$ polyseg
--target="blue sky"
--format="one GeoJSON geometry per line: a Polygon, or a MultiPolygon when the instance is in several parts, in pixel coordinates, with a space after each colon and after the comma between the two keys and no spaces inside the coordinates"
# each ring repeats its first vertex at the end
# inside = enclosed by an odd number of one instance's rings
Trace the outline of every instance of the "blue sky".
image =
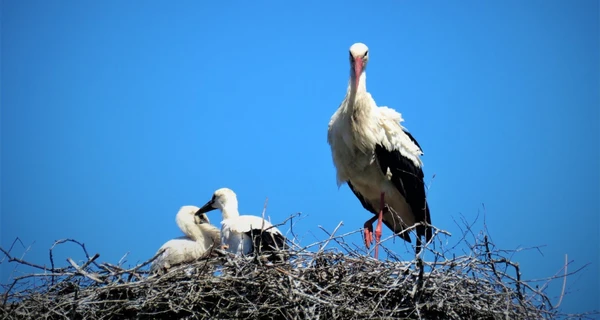
{"type": "MultiPolygon", "coordinates": [[[[552,276],[562,268],[565,253],[573,263],[569,270],[591,263],[586,270],[570,278],[563,306],[568,313],[600,308],[600,221],[600,156],[599,5],[597,1],[473,1],[422,3],[403,1],[382,1],[372,5],[357,1],[249,2],[209,3],[197,1],[111,1],[2,1],[1,16],[1,246],[8,247],[17,236],[30,248],[27,259],[46,264],[50,245],[59,238],[73,238],[86,243],[89,251],[101,253],[101,260],[115,263],[127,252],[129,264],[148,259],[167,240],[181,235],[173,219],[180,205],[203,205],[217,188],[228,187],[237,191],[241,212],[259,214],[269,196],[268,213],[275,223],[298,211],[306,216],[294,228],[305,245],[325,237],[319,225],[331,231],[343,219],[345,233],[359,228],[369,216],[345,185],[338,190],[326,135],[329,119],[344,97],[349,73],[348,48],[353,42],[365,42],[370,48],[367,86],[378,104],[392,107],[403,114],[405,124],[424,149],[425,174],[431,186],[428,194],[434,225],[454,234],[447,242],[457,242],[461,231],[453,220],[473,221],[485,203],[486,223],[498,248],[543,246],[542,255],[533,250],[515,255],[526,279],[552,276]]],[[[64,246],[56,255],[83,257],[73,246],[64,246]]],[[[387,246],[405,254],[409,248],[398,241],[387,246]]],[[[556,303],[561,281],[547,291],[556,303]]],[[[9,277],[13,267],[2,264],[2,279],[9,277]]],[[[221,216],[216,212],[209,217],[217,225],[221,216]]],[[[352,240],[363,243],[358,233],[352,240]]]]}

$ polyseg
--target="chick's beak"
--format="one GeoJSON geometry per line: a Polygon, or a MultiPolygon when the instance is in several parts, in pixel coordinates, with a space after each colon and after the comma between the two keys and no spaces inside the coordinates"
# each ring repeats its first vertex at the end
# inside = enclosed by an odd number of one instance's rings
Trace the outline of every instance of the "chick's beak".
{"type": "Polygon", "coordinates": [[[214,199],[212,199],[209,201],[198,210],[197,211],[195,214],[198,215],[212,211],[216,209],[213,205],[214,203],[214,199]]]}

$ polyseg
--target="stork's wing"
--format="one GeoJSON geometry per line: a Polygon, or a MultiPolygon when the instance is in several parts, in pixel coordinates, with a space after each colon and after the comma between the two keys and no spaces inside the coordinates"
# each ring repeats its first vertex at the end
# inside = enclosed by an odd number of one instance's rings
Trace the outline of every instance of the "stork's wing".
{"type": "MultiPolygon", "coordinates": [[[[399,150],[389,150],[378,144],[375,151],[381,170],[385,175],[390,169],[391,175],[391,181],[399,192],[403,195],[413,212],[416,222],[424,222],[431,223],[428,205],[426,201],[425,188],[423,178],[423,172],[421,168],[416,166],[411,160],[401,155],[399,150]]],[[[418,237],[425,235],[427,242],[432,238],[432,229],[421,226],[416,227],[418,237]]]]}
{"type": "Polygon", "coordinates": [[[328,125],[328,127],[327,140],[332,148],[335,141],[333,137],[336,135],[337,125],[340,111],[339,107],[334,114],[332,116],[328,125]]]}
{"type": "MultiPolygon", "coordinates": [[[[383,134],[384,138],[384,142],[391,142],[398,146],[402,146],[405,150],[401,153],[405,154],[407,153],[413,155],[422,155],[423,151],[415,138],[401,124],[404,120],[399,112],[387,107],[383,106],[377,108],[379,118],[379,122],[384,131],[383,134]],[[404,139],[408,136],[408,140],[404,139]]],[[[389,149],[394,149],[391,145],[389,149]]]]}
{"type": "Polygon", "coordinates": [[[421,151],[423,155],[423,150],[420,145],[419,145],[417,141],[412,135],[411,133],[404,128],[403,127],[403,131],[416,146],[421,150],[421,151]]]}
{"type": "Polygon", "coordinates": [[[169,268],[179,264],[193,261],[196,258],[201,256],[205,251],[203,247],[194,241],[184,236],[167,241],[157,252],[164,250],[152,263],[150,270],[152,272],[163,272],[165,268],[169,268]]]}
{"type": "Polygon", "coordinates": [[[253,229],[245,233],[252,241],[252,249],[251,253],[258,253],[278,250],[282,250],[287,249],[286,238],[280,233],[265,231],[258,229],[253,229]]]}
{"type": "MultiPolygon", "coordinates": [[[[403,121],[401,115],[392,109],[385,107],[379,107],[380,124],[383,129],[381,143],[375,146],[375,154],[383,174],[387,174],[389,169],[391,173],[391,181],[397,189],[404,197],[411,208],[415,217],[415,222],[424,222],[431,223],[429,210],[426,198],[423,172],[421,167],[422,163],[419,157],[422,155],[422,150],[412,135],[408,134],[400,124],[403,121]]],[[[417,237],[425,235],[427,242],[432,238],[432,229],[420,226],[416,228],[417,233],[417,237]]]]}
{"type": "Polygon", "coordinates": [[[285,249],[286,247],[285,238],[281,232],[269,222],[257,216],[247,215],[242,215],[228,221],[226,222],[231,231],[235,233],[242,234],[252,240],[253,248],[251,252],[260,251],[258,252],[271,251],[278,249],[285,249]]]}

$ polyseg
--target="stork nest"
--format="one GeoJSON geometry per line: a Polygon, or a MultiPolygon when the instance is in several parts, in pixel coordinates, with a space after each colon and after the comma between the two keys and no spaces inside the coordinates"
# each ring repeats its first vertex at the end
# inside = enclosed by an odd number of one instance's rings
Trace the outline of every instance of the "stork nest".
{"type": "MultiPolygon", "coordinates": [[[[0,248],[7,258],[1,263],[16,263],[39,269],[38,273],[24,275],[5,285],[0,296],[0,315],[5,319],[227,319],[250,318],[275,319],[530,319],[572,317],[561,313],[544,293],[545,286],[522,280],[518,264],[508,259],[509,251],[495,249],[485,231],[475,234],[466,231],[462,240],[471,250],[462,256],[452,256],[452,248],[445,251],[434,250],[431,242],[425,249],[433,260],[426,261],[414,256],[410,261],[402,260],[382,244],[384,262],[369,257],[359,246],[349,244],[344,240],[350,233],[335,237],[335,230],[326,240],[303,247],[293,244],[288,252],[290,258],[283,262],[267,262],[259,256],[243,257],[214,253],[193,263],[175,267],[160,275],[148,273],[147,268],[153,259],[129,268],[108,263],[97,263],[98,254],[90,256],[84,245],[74,240],[61,240],[56,243],[74,242],[80,245],[87,259],[78,264],[70,258],[66,267],[55,267],[50,250],[51,268],[40,266],[12,256],[9,251],[0,248]],[[337,248],[327,248],[335,242],[337,248]]],[[[436,247],[441,247],[440,235],[445,232],[438,229],[434,238],[436,247]]],[[[564,274],[547,278],[561,281],[574,272],[566,273],[566,265],[564,274]]],[[[596,313],[576,315],[583,319],[596,313]]]]}

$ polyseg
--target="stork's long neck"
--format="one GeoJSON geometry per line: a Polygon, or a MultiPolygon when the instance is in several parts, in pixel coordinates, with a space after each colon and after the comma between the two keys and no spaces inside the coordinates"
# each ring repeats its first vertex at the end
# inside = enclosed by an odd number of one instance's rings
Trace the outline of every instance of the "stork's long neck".
{"type": "Polygon", "coordinates": [[[367,91],[367,73],[363,71],[358,79],[358,85],[356,85],[356,77],[351,74],[348,83],[348,88],[346,91],[346,107],[349,114],[353,115],[353,119],[354,118],[363,114],[361,113],[365,113],[365,115],[369,112],[370,102],[370,97],[367,91]]]}
{"type": "Polygon", "coordinates": [[[219,231],[216,227],[206,223],[198,225],[197,224],[189,225],[184,231],[189,238],[197,243],[207,249],[215,243],[217,243],[220,241],[219,236],[219,231]]]}
{"type": "Polygon", "coordinates": [[[177,222],[182,232],[188,237],[194,241],[199,242],[203,242],[205,238],[205,235],[203,231],[200,227],[200,226],[195,223],[193,219],[187,219],[187,217],[184,219],[179,219],[177,222]]]}
{"type": "Polygon", "coordinates": [[[237,200],[233,199],[231,199],[227,201],[227,203],[223,206],[222,210],[222,214],[223,220],[234,218],[239,216],[238,205],[237,200]]]}
{"type": "Polygon", "coordinates": [[[344,118],[348,125],[353,137],[353,147],[365,154],[370,154],[373,147],[373,137],[377,137],[377,127],[372,125],[373,119],[373,109],[376,105],[366,88],[366,73],[363,71],[358,80],[358,84],[356,86],[355,77],[351,75],[346,97],[346,104],[344,112],[344,118]]]}
{"type": "Polygon", "coordinates": [[[201,234],[201,238],[200,238],[195,241],[204,243],[208,246],[212,245],[214,243],[219,243],[220,241],[220,231],[217,227],[207,223],[202,224],[198,225],[198,228],[201,234]],[[210,241],[205,241],[208,240],[210,241]]]}
{"type": "Polygon", "coordinates": [[[203,224],[197,224],[192,214],[184,211],[180,211],[176,217],[176,222],[182,232],[190,239],[198,243],[210,243],[204,239],[213,238],[210,228],[217,228],[207,223],[203,224]]]}
{"type": "Polygon", "coordinates": [[[203,233],[199,226],[194,226],[196,227],[192,229],[191,227],[189,230],[188,237],[197,242],[204,242],[205,236],[204,231],[203,233]]]}
{"type": "Polygon", "coordinates": [[[357,125],[361,122],[369,120],[372,106],[372,99],[368,93],[366,87],[366,72],[363,71],[358,80],[358,85],[356,85],[356,77],[352,74],[350,78],[346,96],[346,114],[350,116],[349,119],[352,123],[357,125]]]}
{"type": "Polygon", "coordinates": [[[363,71],[357,80],[351,70],[351,74],[347,90],[346,98],[348,102],[348,107],[353,108],[356,104],[356,100],[361,98],[367,92],[366,85],[366,73],[367,72],[363,71]],[[358,87],[357,85],[357,81],[358,79],[358,87]]]}

